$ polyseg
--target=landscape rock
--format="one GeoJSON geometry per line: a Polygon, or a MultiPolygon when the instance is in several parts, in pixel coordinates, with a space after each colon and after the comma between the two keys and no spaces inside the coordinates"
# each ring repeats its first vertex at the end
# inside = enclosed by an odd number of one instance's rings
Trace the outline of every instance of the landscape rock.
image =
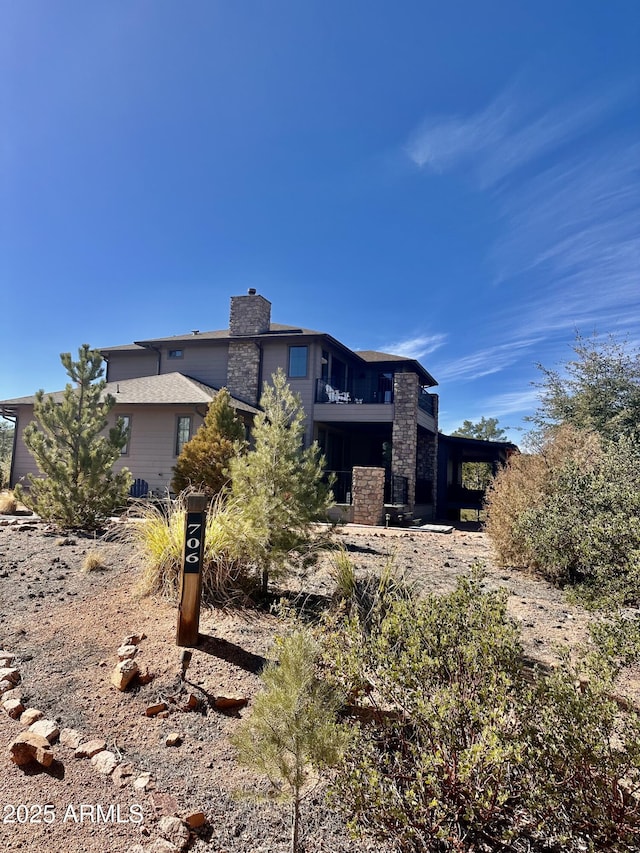
{"type": "Polygon", "coordinates": [[[237,697],[225,697],[221,696],[214,699],[214,707],[219,710],[226,711],[235,711],[245,707],[248,703],[248,698],[236,696],[237,697]]]}
{"type": "Polygon", "coordinates": [[[127,853],[145,853],[145,849],[143,845],[138,843],[135,844],[128,848],[127,853]]]}
{"type": "Polygon", "coordinates": [[[15,698],[11,698],[4,701],[2,706],[5,711],[11,718],[16,719],[20,716],[25,709],[20,699],[15,698]]]}
{"type": "Polygon", "coordinates": [[[145,711],[145,715],[149,717],[155,716],[159,714],[159,713],[168,709],[168,706],[166,702],[161,702],[147,707],[145,711]]]}
{"type": "Polygon", "coordinates": [[[121,788],[128,784],[129,780],[135,774],[135,767],[130,763],[123,763],[117,765],[113,772],[111,777],[114,785],[121,788]]]}
{"type": "Polygon", "coordinates": [[[59,740],[60,744],[75,749],[79,746],[82,740],[82,736],[77,730],[70,728],[65,728],[61,730],[59,740]]]}
{"type": "Polygon", "coordinates": [[[15,659],[15,655],[5,650],[0,650],[0,667],[4,668],[12,665],[15,659]]]}
{"type": "Polygon", "coordinates": [[[137,646],[132,644],[125,644],[127,645],[122,645],[118,648],[117,652],[119,660],[121,661],[134,658],[137,652],[137,646]]]}
{"type": "Polygon", "coordinates": [[[91,759],[91,763],[99,773],[106,776],[111,774],[115,769],[118,764],[118,760],[116,756],[113,752],[106,750],[102,750],[94,755],[91,759]]]}
{"type": "Polygon", "coordinates": [[[138,672],[138,666],[134,659],[128,659],[119,662],[114,669],[111,677],[111,681],[114,686],[121,691],[124,691],[134,679],[138,672]]]}
{"type": "Polygon", "coordinates": [[[199,811],[188,814],[184,819],[185,823],[189,826],[190,829],[197,829],[203,826],[206,822],[206,814],[202,811],[199,811]]]}
{"type": "Polygon", "coordinates": [[[138,633],[133,633],[123,638],[121,645],[123,646],[127,645],[131,645],[138,646],[142,640],[146,639],[147,635],[143,632],[138,633]]]}
{"type": "Polygon", "coordinates": [[[9,691],[14,688],[14,684],[10,681],[6,679],[0,680],[0,695],[4,695],[9,691]]]}
{"type": "Polygon", "coordinates": [[[178,732],[173,732],[166,736],[165,742],[166,746],[171,747],[176,747],[182,745],[182,737],[178,732]]]}
{"type": "Polygon", "coordinates": [[[152,782],[152,778],[149,772],[142,773],[134,780],[133,785],[134,790],[141,792],[147,790],[151,786],[152,782]]]}
{"type": "Polygon", "coordinates": [[[20,718],[20,722],[22,725],[29,726],[35,722],[43,718],[44,716],[43,712],[38,709],[34,708],[27,708],[22,714],[20,718]]]}
{"type": "Polygon", "coordinates": [[[29,726],[29,731],[44,736],[51,745],[53,743],[58,739],[60,732],[59,728],[55,722],[51,720],[42,718],[29,726]]]}
{"type": "Polygon", "coordinates": [[[106,750],[106,741],[99,739],[94,739],[80,744],[75,750],[74,754],[76,758],[86,758],[84,757],[92,758],[97,754],[105,750],[106,750]]]}
{"type": "Polygon", "coordinates": [[[138,681],[141,685],[145,685],[151,682],[155,677],[155,673],[151,672],[148,666],[144,665],[145,666],[140,667],[138,673],[138,681]]]}
{"type": "Polygon", "coordinates": [[[17,735],[11,743],[9,747],[10,755],[11,760],[20,767],[35,761],[45,767],[49,767],[53,763],[54,755],[51,745],[47,739],[41,735],[30,731],[24,731],[17,735]]]}
{"type": "Polygon", "coordinates": [[[188,828],[180,818],[173,816],[164,816],[159,820],[158,830],[161,836],[172,843],[179,849],[183,849],[188,843],[190,834],[188,828]]]}
{"type": "Polygon", "coordinates": [[[181,707],[183,710],[188,711],[197,710],[200,704],[200,700],[193,693],[189,693],[186,700],[181,707]]]}

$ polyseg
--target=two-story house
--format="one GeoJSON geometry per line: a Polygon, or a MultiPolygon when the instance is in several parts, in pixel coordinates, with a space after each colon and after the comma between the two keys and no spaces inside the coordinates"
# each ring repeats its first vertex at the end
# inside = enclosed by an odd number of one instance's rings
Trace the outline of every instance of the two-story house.
{"type": "MultiPolygon", "coordinates": [[[[284,370],[291,389],[300,395],[306,416],[306,443],[317,440],[326,457],[328,470],[336,472],[336,501],[349,504],[353,466],[383,467],[388,474],[386,502],[432,518],[435,512],[438,441],[438,397],[428,391],[438,383],[417,360],[375,351],[353,351],[327,333],[271,322],[271,303],[251,288],[247,295],[231,297],[229,329],[147,340],[100,349],[106,363],[107,390],[117,399],[111,418],[123,417],[129,429],[129,441],[116,467],[124,466],[156,492],[168,489],[176,459],[184,443],[192,436],[202,422],[208,404],[223,385],[230,391],[236,411],[248,424],[258,408],[261,389],[279,367],[284,370]]],[[[37,472],[33,459],[22,441],[23,427],[32,419],[33,396],[0,402],[0,414],[16,421],[16,439],[11,476],[12,485],[37,472]]]]}

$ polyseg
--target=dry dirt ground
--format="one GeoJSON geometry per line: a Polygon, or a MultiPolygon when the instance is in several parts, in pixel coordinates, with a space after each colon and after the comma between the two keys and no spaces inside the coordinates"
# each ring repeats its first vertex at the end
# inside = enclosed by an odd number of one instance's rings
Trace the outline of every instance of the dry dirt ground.
{"type": "MultiPolygon", "coordinates": [[[[270,655],[277,617],[263,612],[244,618],[214,610],[203,610],[200,623],[202,638],[182,683],[180,675],[180,650],[175,643],[177,613],[175,604],[151,598],[137,599],[132,593],[141,564],[131,541],[62,537],[42,523],[0,517],[0,647],[14,654],[22,681],[16,691],[26,707],[36,707],[62,728],[75,728],[85,739],[102,738],[132,775],[101,776],[87,759],[75,758],[73,747],[54,744],[56,762],[47,770],[31,765],[26,770],[11,763],[5,748],[24,726],[0,711],[0,839],[4,850],[121,853],[132,850],[157,850],[159,816],[174,812],[181,816],[203,810],[208,824],[192,836],[190,850],[211,853],[239,853],[288,850],[288,813],[275,803],[238,797],[240,789],[266,793],[268,787],[251,773],[237,767],[228,737],[251,708],[251,699],[260,688],[259,671],[270,655]],[[155,675],[151,682],[120,693],[110,682],[118,647],[127,634],[145,633],[136,660],[155,675]],[[215,698],[248,697],[248,708],[226,713],[214,709],[215,698]],[[107,568],[86,573],[81,568],[88,551],[99,551],[107,568]],[[146,717],[146,707],[165,700],[170,708],[167,716],[146,717]],[[136,791],[131,783],[146,771],[153,779],[146,790],[136,791]],[[190,692],[199,700],[199,709],[186,711],[180,707],[190,692]],[[166,746],[166,737],[175,731],[182,737],[180,746],[166,746]]],[[[458,528],[448,535],[417,530],[362,528],[347,526],[333,535],[349,549],[359,572],[378,571],[389,557],[428,593],[452,590],[458,576],[478,561],[485,563],[487,587],[505,586],[509,591],[509,611],[521,624],[525,653],[541,661],[553,662],[555,642],[575,647],[586,640],[587,613],[566,603],[561,593],[539,579],[494,567],[486,534],[458,528]]],[[[341,819],[316,794],[303,805],[303,846],[308,853],[381,850],[379,843],[351,840],[341,819]]],[[[304,595],[330,595],[329,559],[323,557],[314,571],[290,578],[290,591],[304,595]]],[[[637,698],[637,678],[625,685],[637,698]]]]}

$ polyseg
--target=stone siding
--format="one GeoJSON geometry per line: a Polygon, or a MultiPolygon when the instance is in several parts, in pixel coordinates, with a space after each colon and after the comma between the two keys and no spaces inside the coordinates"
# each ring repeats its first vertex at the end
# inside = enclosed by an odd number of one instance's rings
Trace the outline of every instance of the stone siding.
{"type": "Polygon", "coordinates": [[[228,390],[231,395],[252,405],[257,405],[259,394],[260,364],[260,347],[252,341],[230,341],[228,359],[227,386],[228,390]]]}
{"type": "Polygon", "coordinates": [[[384,493],[385,473],[384,468],[364,467],[354,467],[352,485],[353,507],[353,524],[379,525],[383,524],[384,506],[384,493]]]}
{"type": "Polygon", "coordinates": [[[269,331],[271,318],[271,303],[259,294],[250,294],[243,296],[236,296],[231,298],[229,332],[231,336],[239,336],[258,335],[269,331]]]}
{"type": "Polygon", "coordinates": [[[419,380],[418,375],[414,373],[396,373],[394,379],[394,418],[392,432],[392,474],[407,477],[408,485],[408,491],[407,502],[412,512],[415,502],[416,458],[417,448],[417,423],[419,380]]]}

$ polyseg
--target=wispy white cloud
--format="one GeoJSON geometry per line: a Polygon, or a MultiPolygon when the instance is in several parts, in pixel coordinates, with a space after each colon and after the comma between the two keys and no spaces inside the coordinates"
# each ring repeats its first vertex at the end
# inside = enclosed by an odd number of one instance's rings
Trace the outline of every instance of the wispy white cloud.
{"type": "Polygon", "coordinates": [[[497,373],[517,362],[527,352],[531,351],[538,339],[533,338],[529,339],[523,339],[485,348],[459,358],[443,361],[441,365],[434,365],[434,374],[440,382],[456,380],[469,381],[497,373]]]}
{"type": "Polygon", "coordinates": [[[569,164],[563,162],[534,176],[514,190],[499,194],[504,230],[490,251],[489,259],[496,272],[496,283],[515,283],[530,294],[519,304],[519,334],[533,334],[573,328],[611,330],[638,320],[640,301],[640,144],[619,143],[604,154],[591,154],[569,164]]]}
{"type": "MultiPolygon", "coordinates": [[[[497,207],[499,234],[487,251],[487,261],[493,272],[493,283],[512,290],[493,321],[503,340],[506,328],[516,337],[547,337],[576,329],[632,330],[640,321],[640,144],[613,134],[604,120],[633,102],[636,79],[603,93],[552,104],[532,106],[532,93],[517,84],[495,98],[488,107],[472,115],[429,118],[412,136],[405,150],[417,166],[435,171],[460,170],[475,178],[476,185],[489,194],[490,202],[497,207]]],[[[483,367],[482,352],[454,364],[454,375],[485,375],[500,371],[500,359],[483,367]]]]}
{"type": "Polygon", "coordinates": [[[419,359],[435,351],[443,345],[447,338],[447,334],[435,334],[410,337],[387,344],[381,347],[381,351],[414,359],[419,359]]]}
{"type": "Polygon", "coordinates": [[[507,392],[489,397],[485,402],[485,407],[487,411],[491,412],[493,417],[503,417],[506,415],[515,414],[519,415],[531,413],[536,407],[538,403],[538,392],[533,388],[523,391],[507,392]]]}
{"type": "Polygon", "coordinates": [[[405,147],[407,155],[417,166],[440,172],[459,167],[471,168],[483,188],[492,186],[522,166],[561,146],[599,122],[629,96],[630,86],[621,86],[604,94],[580,99],[531,114],[524,105],[532,99],[515,86],[500,95],[483,110],[469,116],[437,116],[427,118],[411,136],[405,147]]]}

